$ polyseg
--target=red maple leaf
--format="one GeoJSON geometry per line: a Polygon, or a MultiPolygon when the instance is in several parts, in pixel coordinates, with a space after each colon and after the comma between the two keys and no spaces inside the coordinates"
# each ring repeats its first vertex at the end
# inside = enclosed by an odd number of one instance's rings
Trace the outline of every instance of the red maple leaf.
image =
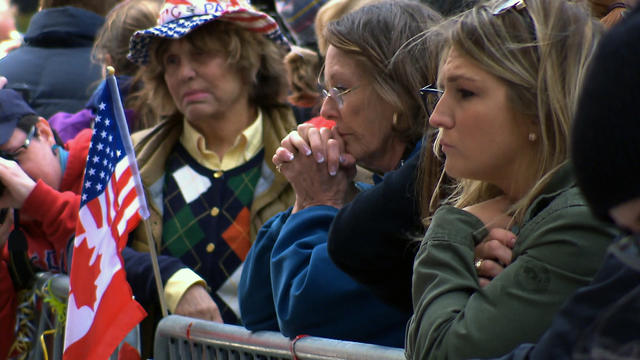
{"type": "Polygon", "coordinates": [[[93,265],[88,265],[95,249],[88,248],[87,240],[85,239],[73,250],[74,266],[70,278],[71,292],[74,296],[77,308],[79,309],[83,306],[87,306],[92,309],[96,299],[96,281],[100,271],[101,254],[97,255],[93,265]]]}

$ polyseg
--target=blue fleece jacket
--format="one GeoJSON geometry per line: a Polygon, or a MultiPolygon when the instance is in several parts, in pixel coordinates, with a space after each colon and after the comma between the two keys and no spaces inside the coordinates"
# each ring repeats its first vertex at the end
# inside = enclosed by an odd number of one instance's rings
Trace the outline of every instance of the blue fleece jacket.
{"type": "Polygon", "coordinates": [[[330,225],[339,210],[329,206],[314,206],[291,215],[291,210],[276,215],[262,227],[246,259],[239,287],[240,310],[243,323],[250,330],[278,330],[286,336],[293,337],[300,334],[398,347],[403,346],[405,325],[410,315],[383,303],[366,288],[338,269],[329,257],[327,250],[327,239],[330,225]]]}

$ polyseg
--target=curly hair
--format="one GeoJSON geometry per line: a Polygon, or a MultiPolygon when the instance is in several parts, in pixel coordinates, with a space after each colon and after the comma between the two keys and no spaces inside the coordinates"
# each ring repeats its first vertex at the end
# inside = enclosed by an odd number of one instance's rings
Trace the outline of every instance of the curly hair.
{"type": "MultiPolygon", "coordinates": [[[[252,105],[264,107],[280,106],[284,101],[288,87],[283,61],[284,49],[263,35],[247,30],[229,22],[219,21],[213,21],[198,28],[184,37],[192,46],[203,51],[221,47],[227,49],[228,63],[246,78],[243,80],[252,85],[249,95],[249,100],[252,105]]],[[[172,40],[166,39],[155,39],[150,48],[150,63],[140,69],[143,83],[142,96],[156,112],[156,116],[173,118],[180,114],[170,94],[164,79],[164,68],[162,62],[162,56],[167,50],[172,40]]]]}

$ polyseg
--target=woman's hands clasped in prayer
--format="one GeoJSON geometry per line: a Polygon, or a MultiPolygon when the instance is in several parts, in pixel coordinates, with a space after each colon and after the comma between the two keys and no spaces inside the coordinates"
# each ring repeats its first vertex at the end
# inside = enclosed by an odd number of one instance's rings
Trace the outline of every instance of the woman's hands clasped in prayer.
{"type": "Polygon", "coordinates": [[[352,155],[344,152],[344,144],[338,133],[327,128],[317,128],[309,124],[300,124],[296,130],[291,132],[283,139],[272,160],[276,167],[287,179],[291,184],[296,194],[296,201],[293,209],[293,213],[315,205],[326,205],[340,208],[354,196],[356,191],[352,184],[356,171],[355,160],[352,155]]]}

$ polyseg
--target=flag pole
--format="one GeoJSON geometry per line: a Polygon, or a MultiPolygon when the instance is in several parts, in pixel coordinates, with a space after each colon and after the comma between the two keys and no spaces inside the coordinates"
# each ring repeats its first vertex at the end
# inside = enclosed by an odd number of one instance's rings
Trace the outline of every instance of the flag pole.
{"type": "Polygon", "coordinates": [[[120,97],[116,80],[114,76],[115,70],[111,65],[107,67],[108,74],[107,79],[115,108],[114,112],[125,150],[127,154],[132,171],[133,178],[140,203],[140,215],[144,224],[147,235],[147,239],[158,296],[163,318],[168,315],[167,307],[165,302],[163,286],[160,274],[155,242],[154,242],[149,219],[150,214],[148,209],[144,190],[141,181],[133,147],[120,97]]]}

